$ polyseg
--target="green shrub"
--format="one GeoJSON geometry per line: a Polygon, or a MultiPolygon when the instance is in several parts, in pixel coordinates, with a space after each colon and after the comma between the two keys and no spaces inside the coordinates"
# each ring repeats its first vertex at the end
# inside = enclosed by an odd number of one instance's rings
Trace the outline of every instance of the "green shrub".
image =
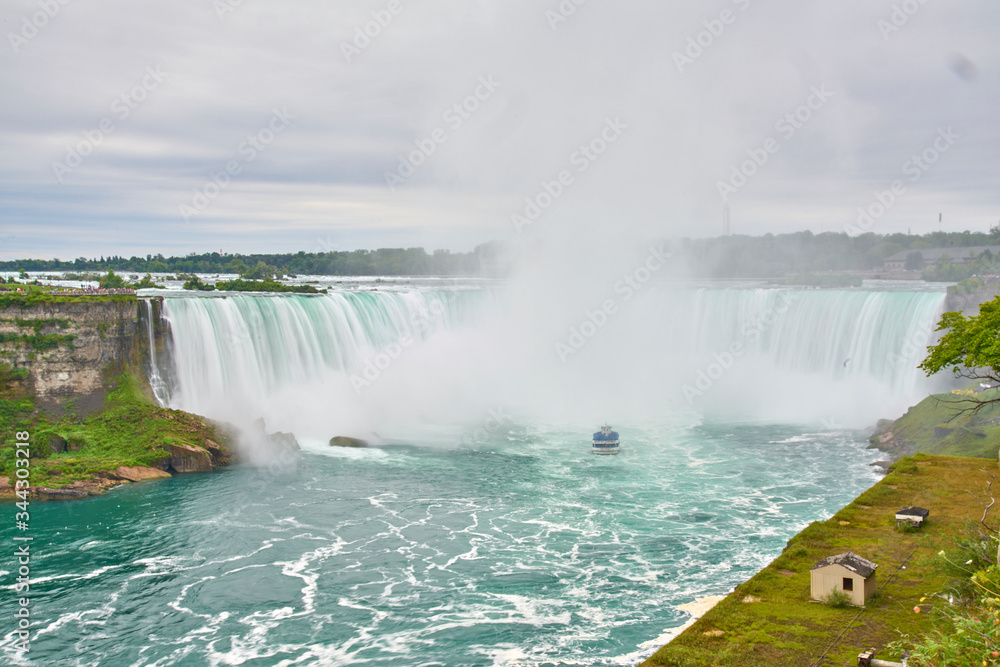
{"type": "Polygon", "coordinates": [[[843,591],[838,589],[835,589],[826,596],[825,601],[830,607],[837,608],[844,608],[852,606],[852,600],[850,595],[843,591]]]}
{"type": "Polygon", "coordinates": [[[919,472],[919,468],[913,460],[909,459],[902,459],[890,468],[891,471],[901,474],[916,474],[919,472]]]}

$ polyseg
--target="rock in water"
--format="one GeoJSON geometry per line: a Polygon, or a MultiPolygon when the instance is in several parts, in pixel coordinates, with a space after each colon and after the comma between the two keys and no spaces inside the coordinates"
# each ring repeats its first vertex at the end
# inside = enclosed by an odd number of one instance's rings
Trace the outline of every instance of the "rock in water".
{"type": "Polygon", "coordinates": [[[178,473],[211,472],[213,468],[211,456],[208,451],[201,447],[184,443],[170,445],[170,467],[178,473]]]}
{"type": "Polygon", "coordinates": [[[271,451],[279,453],[293,452],[300,451],[300,447],[293,433],[275,432],[276,433],[264,434],[264,442],[271,451]]]}
{"type": "Polygon", "coordinates": [[[335,436],[329,440],[329,445],[335,447],[367,447],[368,443],[365,441],[360,439],[344,436],[335,436]]]}
{"type": "Polygon", "coordinates": [[[111,474],[116,478],[125,480],[131,482],[137,482],[151,479],[170,478],[170,474],[159,469],[142,466],[120,466],[111,474]]]}

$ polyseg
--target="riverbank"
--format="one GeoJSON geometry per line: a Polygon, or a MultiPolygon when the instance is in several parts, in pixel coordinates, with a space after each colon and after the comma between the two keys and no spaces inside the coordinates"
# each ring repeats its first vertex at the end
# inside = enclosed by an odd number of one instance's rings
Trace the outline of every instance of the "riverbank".
{"type": "Polygon", "coordinates": [[[118,485],[181,474],[211,471],[235,460],[235,435],[230,428],[184,412],[162,408],[154,402],[148,380],[152,348],[163,354],[163,333],[152,325],[161,304],[156,300],[140,301],[133,295],[120,293],[68,296],[32,285],[28,291],[0,293],[0,499],[16,498],[18,471],[27,469],[28,497],[40,499],[67,499],[99,494],[118,485]],[[28,448],[15,447],[16,442],[28,442],[28,448]]]}
{"type": "Polygon", "coordinates": [[[29,470],[29,497],[40,499],[70,499],[99,494],[118,485],[194,472],[209,472],[234,460],[235,435],[230,429],[197,416],[156,406],[147,397],[140,382],[132,375],[124,374],[115,379],[117,388],[106,396],[102,408],[86,417],[67,409],[59,418],[35,410],[30,396],[16,385],[0,382],[0,444],[0,499],[15,499],[15,473],[19,466],[29,470]],[[14,446],[16,432],[28,434],[30,459],[19,464],[14,446]]]}
{"type": "Polygon", "coordinates": [[[988,404],[973,412],[979,403],[1000,398],[1000,389],[981,390],[978,386],[949,393],[932,395],[911,408],[896,421],[881,420],[870,439],[871,447],[887,452],[893,460],[919,453],[926,454],[979,458],[996,460],[1000,451],[1000,403],[988,404]]]}
{"type": "MultiPolygon", "coordinates": [[[[792,539],[777,559],[735,590],[642,665],[647,666],[741,665],[809,664],[854,665],[859,652],[866,647],[881,648],[904,633],[919,635],[934,628],[941,620],[933,614],[913,612],[924,597],[932,601],[921,608],[946,603],[935,595],[944,589],[949,579],[938,552],[951,550],[968,522],[978,522],[987,501],[982,494],[997,463],[980,459],[918,455],[898,461],[886,477],[826,521],[812,523],[792,539]],[[823,558],[850,550],[878,564],[876,575],[878,594],[866,607],[835,608],[810,599],[810,568],[823,558]],[[925,507],[931,512],[927,525],[920,531],[899,531],[894,523],[895,510],[910,505],[925,507]]],[[[894,659],[891,653],[880,651],[879,658],[894,659]]]]}

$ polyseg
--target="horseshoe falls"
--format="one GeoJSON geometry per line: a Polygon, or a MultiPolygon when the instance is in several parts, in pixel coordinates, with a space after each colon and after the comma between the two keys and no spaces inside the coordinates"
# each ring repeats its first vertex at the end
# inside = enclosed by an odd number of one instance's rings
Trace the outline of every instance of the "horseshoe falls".
{"type": "Polygon", "coordinates": [[[159,323],[169,343],[155,361],[164,403],[247,428],[262,418],[268,431],[294,432],[303,450],[291,460],[256,459],[220,472],[125,487],[86,501],[47,505],[32,523],[50,577],[39,585],[33,657],[48,664],[497,666],[502,665],[635,665],[653,652],[688,618],[676,606],[729,591],[779,554],[786,541],[811,521],[826,518],[877,480],[864,428],[880,417],[892,417],[929,391],[917,368],[943,306],[944,293],[875,286],[854,290],[800,290],[736,285],[724,287],[649,288],[611,313],[554,302],[543,307],[503,290],[400,289],[307,296],[166,296],[159,323]],[[621,454],[599,458],[590,452],[590,434],[607,420],[621,435],[621,454]],[[365,438],[368,448],[330,447],[327,441],[337,434],[365,438]]]}

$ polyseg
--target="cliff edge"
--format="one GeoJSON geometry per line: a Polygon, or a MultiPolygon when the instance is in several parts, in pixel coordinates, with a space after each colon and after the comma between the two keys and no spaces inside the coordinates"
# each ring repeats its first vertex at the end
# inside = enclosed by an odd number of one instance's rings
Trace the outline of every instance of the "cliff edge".
{"type": "Polygon", "coordinates": [[[123,295],[78,298],[54,297],[36,292],[25,295],[0,294],[0,498],[15,496],[20,467],[28,469],[28,496],[43,499],[84,497],[121,484],[197,472],[208,472],[233,462],[235,435],[231,428],[188,413],[156,406],[148,383],[149,345],[161,345],[162,332],[150,331],[158,316],[160,303],[123,295]],[[27,457],[17,452],[16,441],[27,441],[27,457]]]}

